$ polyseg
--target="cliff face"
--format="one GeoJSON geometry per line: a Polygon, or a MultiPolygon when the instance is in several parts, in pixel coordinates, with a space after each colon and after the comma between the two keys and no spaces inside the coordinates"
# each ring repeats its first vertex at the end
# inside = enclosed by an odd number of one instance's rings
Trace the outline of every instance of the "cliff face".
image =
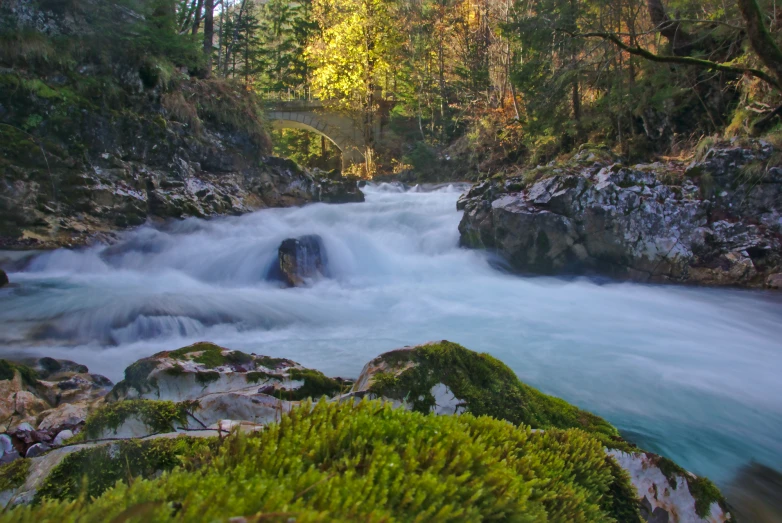
{"type": "Polygon", "coordinates": [[[709,150],[702,160],[685,165],[675,163],[627,166],[598,158],[587,150],[570,167],[537,169],[520,178],[486,180],[474,186],[458,203],[465,211],[460,227],[462,245],[497,250],[517,271],[537,274],[595,273],[640,281],[673,282],[779,288],[782,284],[781,232],[782,220],[782,172],[778,165],[779,155],[769,143],[756,142],[743,145],[722,143],[709,150]]]}

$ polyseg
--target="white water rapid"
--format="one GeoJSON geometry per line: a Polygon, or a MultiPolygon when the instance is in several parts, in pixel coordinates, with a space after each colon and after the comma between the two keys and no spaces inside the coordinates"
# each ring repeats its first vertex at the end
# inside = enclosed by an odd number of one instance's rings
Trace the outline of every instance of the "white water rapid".
{"type": "Polygon", "coordinates": [[[115,246],[47,252],[9,276],[14,285],[0,290],[0,355],[20,351],[75,360],[116,381],[126,366],[139,358],[206,339],[233,349],[289,358],[332,375],[355,377],[369,359],[392,348],[445,338],[500,358],[528,383],[607,418],[641,446],[673,458],[683,466],[725,485],[739,467],[753,459],[779,469],[782,461],[782,305],[780,295],[762,292],[524,277],[506,274],[492,267],[485,253],[458,248],[457,187],[430,192],[402,191],[397,186],[367,186],[365,203],[340,205],[313,204],[302,208],[266,210],[243,216],[209,220],[189,219],[157,228],[145,227],[126,233],[115,246]],[[307,288],[284,289],[264,280],[282,239],[318,233],[326,248],[332,277],[307,288]]]}

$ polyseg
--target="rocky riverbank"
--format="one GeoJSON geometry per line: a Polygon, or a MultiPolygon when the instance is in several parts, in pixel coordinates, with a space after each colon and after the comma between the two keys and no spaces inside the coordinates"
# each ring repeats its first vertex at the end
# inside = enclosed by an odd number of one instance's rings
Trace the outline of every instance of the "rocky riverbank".
{"type": "Polygon", "coordinates": [[[741,142],[717,142],[705,148],[701,158],[686,164],[682,162],[624,165],[606,151],[584,149],[569,164],[538,167],[519,176],[484,179],[475,185],[457,204],[465,213],[459,228],[463,246],[496,250],[518,272],[540,274],[598,274],[644,282],[677,282],[698,284],[782,288],[782,155],[769,143],[762,141],[741,142]]]}
{"type": "MultiPolygon", "coordinates": [[[[130,490],[131,497],[110,510],[119,513],[146,503],[182,503],[185,498],[170,491],[172,479],[188,477],[194,493],[205,487],[198,478],[211,469],[227,480],[237,474],[243,454],[232,454],[234,446],[272,445],[281,456],[289,446],[312,437],[305,460],[321,470],[337,469],[376,488],[397,489],[384,459],[395,454],[396,438],[401,436],[399,454],[410,458],[411,445],[449,445],[452,438],[459,441],[447,461],[476,467],[474,481],[488,482],[485,487],[470,486],[472,494],[485,489],[490,499],[483,509],[455,498],[449,511],[479,510],[483,517],[507,503],[507,497],[494,498],[491,448],[516,448],[532,461],[501,458],[516,489],[537,488],[514,500],[508,513],[568,518],[580,513],[585,521],[730,521],[727,503],[710,481],[692,475],[670,461],[637,448],[605,420],[526,386],[500,361],[445,341],[385,353],[369,362],[357,379],[331,378],[286,359],[247,354],[204,342],[139,360],[125,370],[125,379],[115,385],[72,362],[44,358],[12,363],[2,360],[0,411],[4,427],[0,498],[5,506],[33,505],[33,509],[20,507],[3,513],[10,522],[21,509],[52,514],[83,492],[98,498],[77,508],[83,515],[130,490]],[[343,459],[319,445],[341,445],[332,439],[344,424],[350,435],[343,459]],[[361,440],[375,448],[357,463],[347,457],[361,440]],[[428,435],[403,436],[409,425],[435,431],[428,435]],[[397,427],[383,437],[377,432],[384,422],[397,427]],[[549,456],[536,465],[534,456],[542,451],[549,456]],[[387,472],[375,477],[373,462],[387,472]],[[414,413],[435,413],[441,421],[414,413]],[[333,420],[313,433],[324,419],[333,420]],[[314,408],[309,400],[325,399],[314,408]],[[386,407],[367,400],[384,400],[386,407]]],[[[276,477],[302,491],[303,503],[282,503],[269,492],[253,496],[262,508],[249,512],[214,501],[223,511],[223,518],[292,509],[320,511],[321,517],[360,520],[373,510],[396,517],[425,510],[391,498],[366,500],[359,511],[323,505],[323,495],[339,495],[341,480],[333,473],[311,478],[307,464],[276,477]]],[[[440,483],[464,481],[460,471],[424,460],[414,469],[440,483]]],[[[246,481],[256,483],[277,465],[270,462],[253,471],[246,481]]],[[[448,491],[428,494],[430,504],[450,499],[448,491]]],[[[403,488],[408,496],[426,494],[428,487],[421,485],[415,491],[403,488]]]]}
{"type": "Polygon", "coordinates": [[[0,56],[0,248],[28,249],[83,245],[109,239],[114,231],[139,225],[148,220],[240,214],[261,208],[300,205],[311,202],[339,203],[364,200],[354,181],[320,171],[306,172],[293,162],[269,156],[271,145],[260,98],[235,81],[200,76],[168,59],[155,45],[143,51],[126,48],[138,40],[132,25],[145,17],[120,4],[91,1],[72,3],[13,0],[0,5],[2,52],[0,56]],[[131,30],[124,43],[119,34],[131,30]]]}

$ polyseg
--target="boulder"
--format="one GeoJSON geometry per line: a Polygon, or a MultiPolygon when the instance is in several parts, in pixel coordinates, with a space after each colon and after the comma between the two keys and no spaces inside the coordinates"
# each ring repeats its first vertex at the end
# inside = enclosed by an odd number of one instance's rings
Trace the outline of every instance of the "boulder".
{"type": "Polygon", "coordinates": [[[313,176],[317,183],[317,198],[319,202],[335,204],[365,202],[365,197],[363,193],[360,189],[362,181],[354,177],[343,177],[338,171],[334,171],[327,173],[318,169],[313,169],[313,176]]]}
{"type": "MultiPolygon", "coordinates": [[[[329,378],[317,371],[307,369],[290,360],[233,351],[210,343],[202,342],[173,351],[166,351],[138,361],[125,370],[125,379],[117,384],[107,398],[110,403],[120,404],[124,401],[137,399],[174,402],[181,413],[171,429],[204,429],[226,419],[262,424],[273,421],[300,401],[309,398],[331,397],[346,391],[350,386],[343,380],[329,378]]],[[[124,412],[125,421],[116,427],[106,430],[101,427],[89,437],[97,439],[108,437],[137,437],[159,432],[144,412],[147,408],[140,404],[138,409],[124,412]]]]}
{"type": "Polygon", "coordinates": [[[34,444],[41,443],[50,444],[58,434],[65,430],[78,433],[84,425],[89,412],[99,405],[112,386],[111,381],[101,375],[90,374],[87,367],[71,361],[44,357],[20,359],[17,363],[0,359],[0,422],[6,427],[4,431],[18,452],[24,456],[34,444]]]}
{"type": "Polygon", "coordinates": [[[489,355],[475,353],[451,342],[443,341],[384,353],[366,364],[349,394],[342,396],[344,400],[364,397],[385,398],[408,409],[426,413],[486,415],[531,427],[533,432],[554,429],[578,428],[589,433],[603,443],[606,452],[629,477],[638,501],[638,510],[645,521],[654,522],[668,521],[717,523],[731,521],[725,500],[707,479],[696,477],[665,458],[641,450],[621,438],[617,430],[603,419],[540,392],[521,382],[509,368],[489,355]]]}
{"type": "Polygon", "coordinates": [[[278,260],[281,277],[285,284],[292,287],[301,286],[310,281],[327,275],[327,266],[328,262],[324,245],[320,235],[307,235],[299,238],[291,238],[283,241],[278,250],[278,260]]]}
{"type": "Polygon", "coordinates": [[[770,173],[762,184],[747,184],[741,177],[741,166],[770,154],[765,147],[743,149],[732,147],[716,149],[706,159],[687,168],[674,163],[641,165],[579,166],[568,169],[538,168],[525,177],[485,180],[473,186],[456,205],[465,212],[459,227],[462,246],[496,250],[517,272],[540,274],[599,274],[638,281],[681,282],[714,285],[736,285],[774,288],[773,278],[782,268],[782,242],[780,235],[780,212],[782,208],[782,180],[770,173]]]}
{"type": "Polygon", "coordinates": [[[1,269],[0,270],[0,287],[3,287],[9,284],[9,279],[5,271],[1,269]]]}

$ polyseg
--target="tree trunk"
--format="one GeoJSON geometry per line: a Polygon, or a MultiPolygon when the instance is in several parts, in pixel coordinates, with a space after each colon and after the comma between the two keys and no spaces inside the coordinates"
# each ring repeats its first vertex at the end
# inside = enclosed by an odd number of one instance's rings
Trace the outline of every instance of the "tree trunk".
{"type": "Polygon", "coordinates": [[[661,0],[647,0],[647,6],[650,17],[656,28],[671,44],[673,54],[679,56],[686,56],[691,54],[693,48],[692,37],[685,31],[681,27],[679,22],[670,19],[661,0]]]}
{"type": "Polygon", "coordinates": [[[197,2],[194,13],[194,17],[192,30],[192,34],[195,35],[197,34],[199,30],[202,17],[202,13],[204,0],[197,0],[197,2]]]}
{"type": "Polygon", "coordinates": [[[738,0],[738,4],[746,24],[747,35],[751,46],[762,62],[772,73],[777,82],[778,86],[782,88],[782,52],[769,32],[763,21],[763,14],[756,0],[738,0]]]}
{"type": "Polygon", "coordinates": [[[212,68],[214,29],[214,0],[205,0],[204,27],[204,32],[203,49],[205,57],[205,78],[209,78],[211,76],[212,68]]]}

